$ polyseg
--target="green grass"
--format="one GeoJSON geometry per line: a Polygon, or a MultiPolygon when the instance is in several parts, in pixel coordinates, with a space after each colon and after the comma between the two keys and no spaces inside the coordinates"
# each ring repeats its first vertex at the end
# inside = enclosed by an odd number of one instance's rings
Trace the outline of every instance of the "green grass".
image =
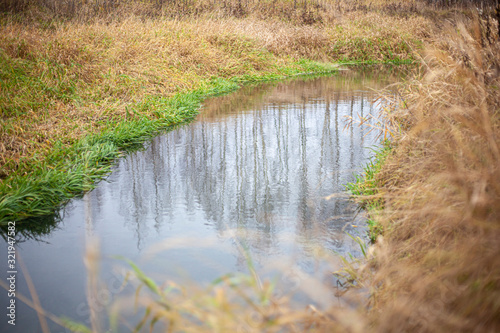
{"type": "Polygon", "coordinates": [[[355,179],[353,182],[347,184],[346,188],[350,191],[353,196],[368,213],[369,217],[367,221],[369,229],[369,237],[373,243],[379,235],[383,233],[383,230],[381,226],[375,218],[377,212],[383,209],[384,205],[383,198],[378,196],[381,185],[377,179],[377,175],[380,171],[388,155],[391,151],[391,144],[387,139],[381,147],[374,150],[375,154],[364,168],[363,173],[362,174],[354,175],[355,179]]]}
{"type": "Polygon", "coordinates": [[[70,147],[66,147],[61,143],[56,143],[51,153],[43,159],[32,158],[29,162],[36,164],[19,168],[21,170],[31,170],[14,173],[0,184],[0,225],[12,220],[20,221],[29,217],[49,215],[53,213],[70,199],[94,188],[96,183],[110,172],[113,161],[131,151],[140,149],[145,141],[174,126],[194,119],[198,112],[202,101],[206,98],[223,94],[236,90],[243,84],[281,79],[303,73],[330,73],[338,69],[336,65],[301,60],[290,67],[279,68],[279,74],[249,75],[239,76],[230,79],[212,78],[202,83],[198,89],[176,94],[170,98],[152,95],[134,104],[129,111],[135,115],[132,120],[110,121],[100,133],[90,135],[78,141],[70,147]],[[136,111],[148,109],[154,117],[148,117],[136,111]]]}
{"type": "Polygon", "coordinates": [[[27,114],[30,110],[35,111],[48,109],[53,101],[59,101],[66,102],[73,101],[78,99],[77,88],[74,82],[66,74],[67,69],[62,65],[47,59],[40,58],[35,61],[22,60],[9,58],[0,47],[0,79],[2,88],[0,92],[0,96],[4,101],[0,106],[0,113],[4,117],[12,117],[27,114]],[[42,67],[46,68],[37,76],[32,75],[35,66],[42,67]]]}

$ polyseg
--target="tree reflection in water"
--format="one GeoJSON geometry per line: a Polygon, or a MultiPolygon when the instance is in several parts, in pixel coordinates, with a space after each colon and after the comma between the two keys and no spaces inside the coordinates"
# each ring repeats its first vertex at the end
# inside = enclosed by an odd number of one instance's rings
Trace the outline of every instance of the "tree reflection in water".
{"type": "MultiPolygon", "coordinates": [[[[240,244],[247,248],[261,275],[280,273],[284,293],[291,294],[288,284],[294,287],[299,276],[329,277],[328,283],[332,283],[331,267],[325,267],[315,254],[317,245],[343,253],[360,250],[344,232],[354,233],[358,228],[352,227],[355,207],[346,197],[343,186],[367,162],[375,134],[362,127],[345,128],[345,117],[377,113],[379,108],[373,101],[376,96],[369,88],[380,88],[402,76],[398,73],[390,74],[386,68],[379,72],[361,71],[343,72],[337,77],[304,79],[245,88],[236,93],[208,100],[197,121],[155,138],[146,149],[119,160],[111,175],[81,199],[74,199],[57,215],[18,225],[16,255],[23,258],[34,283],[42,305],[48,312],[82,321],[88,318],[85,289],[88,270],[83,262],[87,247],[92,248],[93,236],[100,238],[101,267],[100,278],[114,297],[122,280],[120,262],[109,257],[120,255],[132,260],[156,281],[173,280],[185,284],[190,279],[200,283],[209,282],[223,274],[248,268],[240,244]],[[145,250],[156,246],[164,246],[157,255],[147,258],[145,250]]],[[[38,326],[35,311],[20,303],[18,329],[23,332],[34,332],[38,326]]],[[[331,291],[304,279],[300,287],[308,287],[327,302],[332,301],[331,291]]],[[[18,294],[29,295],[29,290],[19,274],[18,294]]],[[[5,240],[7,229],[0,227],[0,232],[5,240]]],[[[134,295],[135,289],[122,292],[134,295]]],[[[50,327],[54,332],[60,327],[50,327]]],[[[1,268],[7,271],[5,262],[1,268]]]]}
{"type": "Polygon", "coordinates": [[[324,198],[334,193],[342,193],[353,172],[360,169],[367,161],[370,153],[366,148],[375,145],[375,133],[369,133],[365,127],[345,127],[345,116],[376,114],[379,106],[373,103],[376,96],[369,88],[382,87],[388,81],[380,80],[380,73],[375,82],[368,74],[343,72],[338,79],[320,78],[244,88],[239,92],[207,101],[197,121],[154,139],[147,150],[136,153],[120,161],[110,183],[100,186],[90,194],[94,214],[107,209],[109,199],[120,203],[116,213],[127,227],[134,232],[138,249],[142,248],[145,240],[153,233],[161,234],[167,225],[195,219],[201,225],[215,229],[220,236],[227,229],[237,230],[240,241],[246,245],[257,262],[271,255],[296,250],[292,244],[298,244],[306,258],[314,244],[322,244],[333,250],[344,252],[343,243],[347,238],[344,231],[353,231],[351,224],[355,208],[343,194],[328,200],[324,198]]]}

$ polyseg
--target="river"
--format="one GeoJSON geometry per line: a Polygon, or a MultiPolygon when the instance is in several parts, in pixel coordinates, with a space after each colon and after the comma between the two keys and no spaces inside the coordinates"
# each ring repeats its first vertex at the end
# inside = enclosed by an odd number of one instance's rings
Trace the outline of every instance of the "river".
{"type": "MultiPolygon", "coordinates": [[[[368,126],[346,127],[346,116],[378,116],[380,108],[375,91],[397,80],[400,74],[393,68],[343,70],[331,77],[309,77],[244,87],[235,93],[207,100],[195,121],[156,137],[141,150],[117,161],[111,174],[92,191],[71,201],[56,216],[37,220],[34,228],[23,227],[18,233],[16,253],[27,269],[17,273],[16,292],[31,299],[26,280],[28,273],[43,309],[59,317],[65,316],[88,325],[90,310],[87,295],[89,270],[84,263],[85,256],[95,252],[100,258],[99,274],[101,298],[95,301],[101,317],[106,319],[106,306],[120,297],[135,292],[132,287],[120,288],[126,272],[130,267],[116,255],[131,259],[149,276],[159,282],[168,279],[184,284],[205,284],[228,272],[248,272],[250,259],[262,278],[275,277],[283,293],[294,293],[297,303],[313,302],[321,307],[329,307],[335,300],[331,260],[332,254],[360,256],[359,246],[348,234],[365,237],[365,223],[355,204],[348,199],[343,186],[353,180],[353,173],[360,171],[374,153],[368,148],[378,146],[377,133],[368,126]]],[[[42,332],[36,312],[17,299],[16,326],[8,325],[5,316],[0,324],[1,332],[42,332]]],[[[64,328],[48,320],[51,332],[67,332],[64,328]]],[[[0,297],[1,308],[6,310],[9,300],[5,290],[0,297]]],[[[8,272],[6,255],[0,261],[1,272],[8,272]]],[[[1,247],[8,248],[3,239],[1,247]]]]}

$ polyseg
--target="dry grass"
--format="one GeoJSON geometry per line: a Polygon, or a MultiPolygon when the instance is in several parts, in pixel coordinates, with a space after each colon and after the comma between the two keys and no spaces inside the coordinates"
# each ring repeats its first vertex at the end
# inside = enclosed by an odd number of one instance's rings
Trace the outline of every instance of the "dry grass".
{"type": "Polygon", "coordinates": [[[55,0],[0,0],[0,11],[15,13],[28,13],[36,18],[45,20],[53,18],[76,19],[80,21],[92,20],[97,17],[101,19],[110,20],[130,15],[139,16],[145,18],[167,17],[176,19],[189,17],[194,19],[205,18],[221,19],[234,18],[251,18],[268,21],[277,19],[299,25],[331,24],[344,14],[350,12],[378,12],[390,15],[401,15],[406,16],[414,14],[427,7],[421,1],[413,0],[403,2],[391,0],[345,0],[341,1],[327,0],[226,0],[222,1],[204,0],[103,0],[99,1],[69,0],[63,2],[55,0]]]}
{"type": "MultiPolygon", "coordinates": [[[[333,15],[331,24],[308,24],[294,20],[284,20],[276,13],[266,12],[264,2],[252,3],[260,8],[244,18],[218,14],[217,10],[207,10],[194,20],[186,14],[185,18],[170,18],[167,14],[152,19],[143,13],[125,14],[119,11],[111,18],[77,18],[67,21],[52,18],[46,11],[31,7],[20,16],[5,15],[0,22],[0,67],[2,78],[2,87],[0,91],[0,177],[4,178],[15,170],[25,172],[57,145],[69,145],[88,133],[96,132],[114,122],[139,114],[151,114],[155,108],[147,102],[150,96],[170,96],[177,92],[197,88],[203,81],[213,77],[225,78],[246,74],[273,73],[301,58],[325,61],[404,61],[412,58],[412,50],[427,33],[427,20],[416,15],[386,17],[378,10],[369,11],[344,4],[335,10],[325,1],[322,7],[314,7],[324,15],[333,15]]],[[[123,5],[144,8],[136,2],[128,2],[123,5]]],[[[284,5],[292,2],[279,2],[284,5]]]]}
{"type": "MultiPolygon", "coordinates": [[[[326,310],[320,307],[325,303],[324,296],[333,292],[322,277],[311,275],[299,268],[292,268],[289,264],[277,261],[273,267],[282,273],[271,281],[259,277],[248,254],[235,237],[235,242],[242,256],[246,259],[247,273],[237,272],[225,275],[207,285],[202,286],[184,277],[181,284],[172,280],[163,281],[157,284],[154,280],[146,275],[131,261],[125,260],[132,269],[128,271],[115,267],[124,277],[123,287],[131,285],[135,291],[121,294],[112,301],[110,297],[98,297],[109,293],[105,284],[99,284],[97,271],[99,263],[97,242],[87,242],[87,253],[85,257],[89,281],[94,281],[93,285],[89,285],[89,303],[102,310],[92,314],[91,328],[82,329],[81,325],[67,321],[58,323],[74,330],[87,333],[108,330],[112,332],[264,332],[346,332],[363,332],[363,324],[362,314],[340,306],[326,310]],[[305,295],[318,302],[318,306],[310,305],[306,306],[300,305],[292,298],[297,294],[305,295]],[[102,326],[96,329],[99,322],[102,326]]],[[[219,246],[212,240],[205,240],[196,239],[196,245],[191,238],[177,238],[168,242],[158,243],[146,252],[148,258],[158,256],[163,251],[167,249],[219,246]]],[[[333,269],[338,269],[340,262],[339,257],[331,252],[317,249],[316,256],[333,269]]],[[[350,264],[353,271],[357,264],[350,264]]]]}
{"type": "Polygon", "coordinates": [[[374,292],[371,302],[374,330],[382,332],[418,331],[449,332],[491,332],[500,330],[500,135],[500,70],[500,45],[498,39],[486,41],[484,23],[474,15],[471,17],[455,17],[445,25],[444,32],[436,41],[437,48],[426,53],[425,62],[428,69],[423,77],[407,85],[403,92],[409,109],[400,109],[398,117],[407,129],[397,141],[397,146],[376,178],[382,185],[378,193],[385,201],[385,209],[377,216],[385,231],[384,237],[379,239],[370,267],[376,269],[370,279],[374,292]]]}

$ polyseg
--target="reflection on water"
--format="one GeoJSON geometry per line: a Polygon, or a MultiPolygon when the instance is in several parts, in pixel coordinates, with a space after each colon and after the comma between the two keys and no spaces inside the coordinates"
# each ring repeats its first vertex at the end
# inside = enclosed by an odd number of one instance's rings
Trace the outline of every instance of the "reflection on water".
{"type": "MultiPolygon", "coordinates": [[[[345,71],[336,77],[301,80],[245,88],[233,94],[207,101],[197,121],[154,139],[144,151],[135,153],[119,161],[110,177],[82,199],[73,200],[61,213],[64,217],[56,230],[25,238],[17,250],[24,259],[37,289],[42,305],[54,314],[85,321],[89,314],[85,292],[85,269],[82,262],[86,240],[91,236],[99,236],[103,258],[102,279],[112,285],[117,274],[110,268],[117,262],[107,256],[121,255],[136,261],[151,276],[159,280],[167,278],[205,282],[231,271],[246,270],[245,248],[261,273],[272,272],[280,263],[309,274],[323,274],[322,264],[314,255],[318,245],[341,253],[358,251],[346,233],[355,234],[363,222],[355,213],[356,208],[343,193],[343,185],[352,179],[352,174],[366,163],[371,153],[367,148],[375,144],[375,134],[364,127],[345,128],[345,116],[376,114],[379,106],[373,103],[375,95],[369,88],[378,88],[394,80],[379,73],[345,71]],[[155,243],[157,249],[154,256],[143,257],[155,243]]],[[[7,326],[9,332],[37,332],[36,313],[19,304],[17,331],[7,326]]],[[[21,275],[17,284],[20,292],[29,294],[21,275]]],[[[2,294],[2,307],[8,301],[2,294]]],[[[323,298],[332,299],[328,293],[323,298]]]]}
{"type": "MultiPolygon", "coordinates": [[[[120,162],[109,184],[104,184],[91,193],[93,221],[99,220],[103,211],[110,209],[108,196],[118,203],[113,214],[123,220],[123,224],[135,231],[138,250],[150,234],[159,232],[167,225],[188,220],[194,216],[205,224],[220,232],[227,229],[243,229],[259,231],[245,241],[254,249],[265,256],[275,248],[281,246],[273,241],[283,231],[293,232],[302,243],[312,238],[323,237],[337,248],[344,237],[337,231],[344,226],[339,222],[345,214],[349,219],[352,212],[346,210],[348,203],[344,198],[334,198],[327,201],[324,197],[343,190],[343,185],[351,178],[351,173],[365,161],[369,152],[364,147],[374,145],[373,132],[365,137],[364,128],[354,128],[344,131],[343,117],[358,112],[363,115],[374,111],[370,93],[356,92],[344,99],[340,92],[323,99],[316,99],[301,92],[299,97],[295,95],[300,88],[296,85],[272,88],[277,90],[280,98],[290,97],[294,104],[265,102],[253,111],[230,110],[224,117],[200,116],[199,121],[153,140],[148,150],[135,154],[120,162]]],[[[324,79],[306,83],[321,87],[324,79]]]]}

